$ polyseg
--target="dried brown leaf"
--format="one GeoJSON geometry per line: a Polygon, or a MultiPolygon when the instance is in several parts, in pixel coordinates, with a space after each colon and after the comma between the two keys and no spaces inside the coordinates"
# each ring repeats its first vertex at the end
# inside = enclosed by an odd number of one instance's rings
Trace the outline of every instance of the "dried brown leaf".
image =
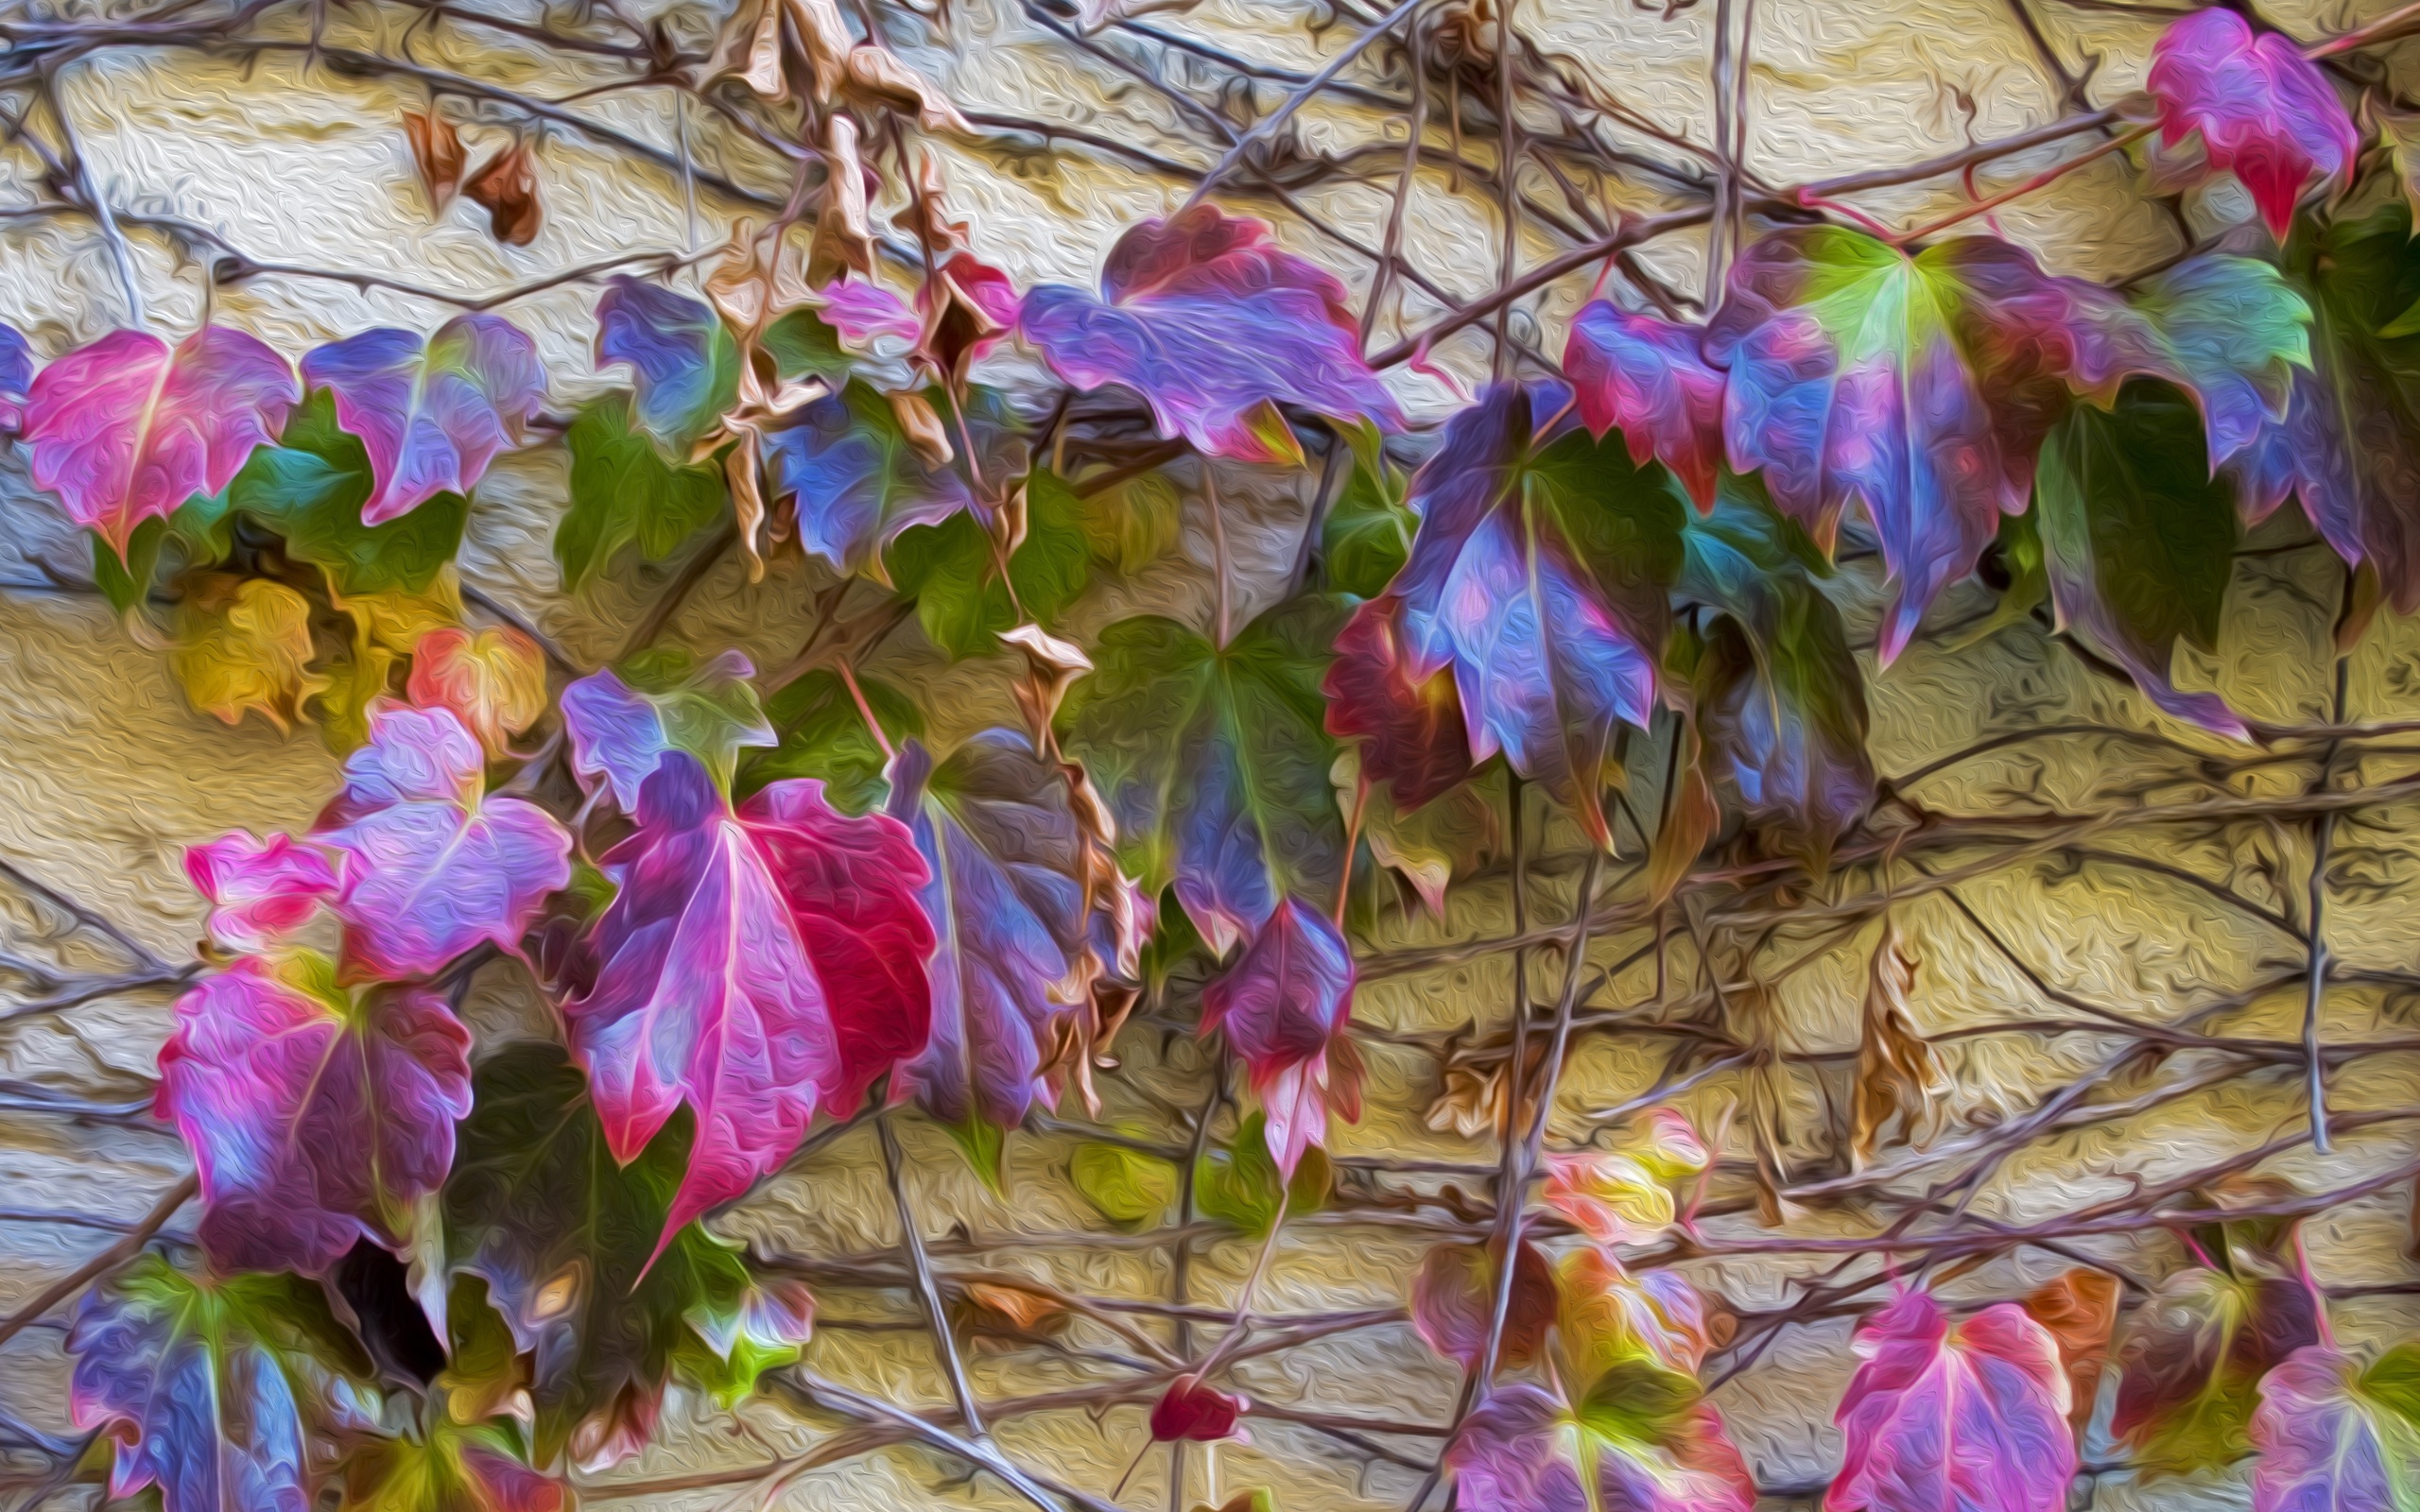
{"type": "Polygon", "coordinates": [[[1922,1146],[1937,1129],[1944,1103],[1954,1090],[1954,1082],[1930,1043],[1914,1031],[1908,1011],[1918,960],[1901,940],[1895,919],[1887,919],[1872,956],[1853,1098],[1852,1169],[1860,1169],[1876,1149],[1885,1127],[1896,1114],[1910,1142],[1922,1146]]]}
{"type": "Polygon", "coordinates": [[[535,240],[544,219],[531,150],[526,142],[514,142],[474,171],[462,186],[462,193],[490,213],[492,234],[505,245],[526,247],[535,240]]]}
{"type": "Polygon", "coordinates": [[[819,288],[853,271],[871,277],[873,248],[865,170],[859,152],[858,126],[850,117],[837,113],[828,118],[823,151],[828,175],[807,261],[806,284],[819,288]]]}
{"type": "Polygon", "coordinates": [[[403,119],[413,160],[434,213],[442,213],[461,187],[467,158],[460,138],[452,124],[438,114],[404,112],[403,119]]]}
{"type": "Polygon", "coordinates": [[[830,105],[848,73],[848,57],[854,49],[850,33],[835,0],[785,0],[793,27],[805,53],[813,84],[815,101],[820,105],[830,105]]]}
{"type": "Polygon", "coordinates": [[[2100,1380],[2108,1355],[2118,1309],[2119,1286],[2116,1277],[2104,1272],[2078,1266],[2042,1285],[2022,1299],[2021,1307],[2056,1338],[2071,1387],[2070,1424],[2080,1435],[2093,1414],[2100,1380]]]}
{"type": "Polygon", "coordinates": [[[1701,746],[1693,721],[1685,719],[1680,726],[1685,749],[1672,792],[1668,797],[1665,816],[1651,847],[1647,873],[1650,905],[1659,905],[1670,898],[1715,833],[1720,821],[1720,805],[1703,765],[1701,746]]]}
{"type": "Polygon", "coordinates": [[[935,469],[946,467],[953,458],[954,453],[942,421],[931,404],[920,393],[899,389],[888,395],[894,416],[907,438],[925,461],[935,469]]]}

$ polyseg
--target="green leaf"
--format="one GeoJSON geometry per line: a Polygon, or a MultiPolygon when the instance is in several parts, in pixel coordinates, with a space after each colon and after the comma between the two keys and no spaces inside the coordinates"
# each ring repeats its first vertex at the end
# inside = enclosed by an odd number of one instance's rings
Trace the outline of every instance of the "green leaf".
{"type": "MultiPolygon", "coordinates": [[[[791,681],[766,702],[766,713],[781,739],[776,747],[752,753],[742,765],[739,788],[746,795],[776,780],[812,777],[826,783],[826,797],[835,808],[856,816],[882,804],[888,794],[884,755],[838,674],[818,668],[791,681]]],[[[859,675],[858,685],[893,747],[925,733],[923,714],[903,695],[884,682],[859,675]]]]}
{"type": "Polygon", "coordinates": [[[845,385],[853,369],[853,360],[835,330],[813,310],[804,307],[786,312],[769,326],[759,339],[759,348],[773,358],[780,378],[790,380],[810,377],[822,379],[837,390],[845,385]]]}
{"type": "Polygon", "coordinates": [[[692,1124],[682,1112],[625,1169],[614,1160],[579,1070],[552,1044],[522,1043],[500,1051],[475,1074],[473,1113],[459,1128],[456,1164],[441,1195],[449,1265],[483,1279],[522,1349],[535,1358],[533,1460],[546,1465],[568,1446],[584,1464],[616,1457],[642,1443],[675,1362],[702,1387],[727,1396],[775,1354],[752,1344],[744,1353],[721,1323],[743,1311],[755,1284],[739,1254],[691,1223],[648,1263],[688,1162],[692,1124]]]}
{"type": "Polygon", "coordinates": [[[557,530],[554,545],[566,590],[577,590],[626,545],[635,544],[648,560],[661,560],[723,515],[727,490],[720,469],[708,465],[675,466],[666,462],[646,432],[635,424],[628,393],[609,393],[581,410],[568,430],[570,507],[557,530]]]}
{"type": "MultiPolygon", "coordinates": [[[[1267,1147],[1264,1115],[1256,1109],[1242,1122],[1232,1140],[1203,1152],[1195,1170],[1195,1206],[1204,1217],[1233,1226],[1249,1237],[1264,1237],[1278,1219],[1281,1177],[1267,1147]]],[[[1287,1217],[1299,1217],[1324,1208],[1333,1184],[1333,1169],[1324,1149],[1308,1146],[1289,1183],[1284,1183],[1287,1217]]]]}
{"type": "Polygon", "coordinates": [[[1402,502],[1402,488],[1394,478],[1377,476],[1357,457],[1349,482],[1331,508],[1323,526],[1322,551],[1329,585],[1364,599],[1382,593],[1406,560],[1419,520],[1402,502]]]}
{"type": "Polygon", "coordinates": [[[1007,1131],[979,1116],[942,1125],[958,1145],[970,1165],[994,1194],[1004,1194],[1004,1160],[1007,1131]]]}
{"type": "Polygon", "coordinates": [[[1168,1161],[1122,1145],[1095,1143],[1079,1146],[1070,1159],[1070,1176],[1078,1190],[1104,1217],[1129,1229],[1138,1230],[1158,1225],[1178,1192],[1177,1169],[1168,1161]]]}
{"type": "Polygon", "coordinates": [[[2216,641],[2241,530],[2231,489],[2209,472],[2200,414],[2183,392],[2153,379],[2127,383],[2112,410],[2079,404],[2052,431],[2040,455],[2035,494],[2045,566],[2061,627],[2094,651],[2123,666],[2152,701],[2171,714],[2241,738],[2246,729],[2215,695],[2179,693],[2169,680],[2170,661],[2179,639],[2210,649],[2216,641]]]}
{"type": "Polygon", "coordinates": [[[163,576],[191,568],[215,565],[224,560],[233,548],[233,520],[225,496],[194,495],[168,517],[147,517],[131,534],[123,559],[101,532],[92,531],[95,580],[116,613],[125,614],[147,597],[153,584],[163,576]]]}
{"type": "Polygon", "coordinates": [[[1079,500],[1082,526],[1093,559],[1124,575],[1132,576],[1159,558],[1180,536],[1184,501],[1174,484],[1162,472],[1150,472],[1084,495],[1079,500]]]}
{"type": "Polygon", "coordinates": [[[396,590],[423,591],[457,554],[468,516],[469,501],[459,493],[440,493],[401,517],[375,526],[363,525],[359,512],[373,490],[374,477],[363,443],[338,427],[330,392],[317,389],[294,411],[278,447],[258,447],[227,489],[226,507],[242,512],[285,540],[289,556],[325,569],[335,593],[349,596],[396,590]]]}
{"type": "Polygon", "coordinates": [[[998,651],[997,634],[1019,624],[1016,606],[1047,629],[1085,587],[1089,576],[1089,553],[1082,527],[1081,504],[1057,475],[1037,469],[1026,484],[1026,536],[1009,561],[1005,584],[997,572],[993,541],[972,512],[959,512],[938,525],[914,527],[903,533],[888,552],[888,568],[897,591],[915,598],[920,623],[929,640],[955,659],[998,651]]]}

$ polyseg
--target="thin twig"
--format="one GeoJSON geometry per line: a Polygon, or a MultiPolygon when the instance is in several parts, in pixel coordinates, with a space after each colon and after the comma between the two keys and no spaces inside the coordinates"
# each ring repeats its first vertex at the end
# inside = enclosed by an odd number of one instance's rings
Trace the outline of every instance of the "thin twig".
{"type": "Polygon", "coordinates": [[[120,1239],[37,1295],[26,1306],[0,1324],[0,1345],[104,1275],[136,1255],[182,1207],[199,1193],[199,1174],[189,1174],[162,1197],[148,1215],[120,1239]]]}

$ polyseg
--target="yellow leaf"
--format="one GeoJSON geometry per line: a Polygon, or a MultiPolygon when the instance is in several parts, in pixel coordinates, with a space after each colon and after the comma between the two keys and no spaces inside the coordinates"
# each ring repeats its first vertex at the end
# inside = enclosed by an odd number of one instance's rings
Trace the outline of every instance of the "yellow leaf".
{"type": "Polygon", "coordinates": [[[257,710],[283,732],[299,714],[299,704],[320,686],[306,669],[313,654],[309,602],[295,590],[271,580],[215,575],[203,579],[180,609],[178,644],[169,652],[170,666],[194,707],[233,726],[248,710],[257,710]]]}
{"type": "Polygon", "coordinates": [[[492,758],[508,754],[510,736],[527,730],[544,713],[548,704],[544,659],[538,645],[521,631],[506,625],[475,630],[452,626],[428,630],[416,644],[407,690],[411,701],[424,707],[445,707],[459,714],[492,758]]]}

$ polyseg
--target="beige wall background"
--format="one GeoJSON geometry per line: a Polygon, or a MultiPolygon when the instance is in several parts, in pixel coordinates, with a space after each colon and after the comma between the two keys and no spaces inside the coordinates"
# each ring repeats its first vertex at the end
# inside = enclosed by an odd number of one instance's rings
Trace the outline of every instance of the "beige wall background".
{"type": "MultiPolygon", "coordinates": [[[[203,225],[255,262],[364,272],[477,298],[626,252],[707,249],[749,206],[677,168],[684,129],[698,167],[774,197],[787,184],[773,155],[646,85],[583,98],[537,133],[546,227],[528,249],[498,247],[468,204],[430,219],[397,120],[428,97],[419,82],[344,71],[299,43],[399,57],[407,26],[419,65],[554,99],[620,77],[398,3],[278,11],[288,50],[236,57],[181,47],[111,52],[67,70],[59,90],[100,191],[125,214],[203,225]]],[[[193,713],[163,664],[90,596],[44,588],[42,563],[82,571],[83,550],[9,457],[1,505],[0,859],[76,898],[170,960],[190,954],[201,913],[180,870],[181,848],[228,829],[302,827],[333,789],[336,765],[315,738],[193,713]]],[[[2003,0],[1755,0],[1749,60],[1748,171],[1774,186],[1901,163],[2050,123],[2066,92],[2003,0]]],[[[1999,730],[2079,723],[2163,730],[2179,749],[2073,735],[2021,744],[1928,779],[1923,797],[1952,813],[2189,799],[2194,751],[2243,755],[2177,728],[2021,627],[1958,652],[1921,647],[1874,682],[1876,768],[1903,774],[1999,730]]],[[[184,1173],[182,1149],[159,1130],[33,1108],[29,1083],[104,1105],[141,1103],[171,999],[147,991],[0,1022],[0,1309],[12,1309],[104,1244],[184,1173]]],[[[2048,983],[2168,1021],[2300,962],[2299,947],[2177,879],[2100,864],[2019,866],[1977,879],[1961,893],[2048,983]]],[[[1009,1504],[998,1487],[921,1450],[895,1448],[776,1480],[765,1472],[830,1441],[838,1428],[761,1400],[728,1415],[681,1397],[643,1459],[582,1486],[594,1504],[869,1508],[1009,1504]]],[[[1179,203],[1185,186],[1082,143],[990,129],[943,143],[951,197],[980,249],[1020,280],[1087,283],[1122,227],[1179,203]]],[[[1111,1242],[1065,1177],[1071,1138],[1016,1136],[1005,1196],[985,1190],[938,1132],[909,1126],[910,1183],[937,1254],[1110,1297],[1166,1295],[1166,1248],[1111,1242]]],[[[973,114],[1040,120],[1198,165],[1210,154],[1167,101],[1067,46],[1003,0],[959,0],[942,29],[896,11],[891,42],[973,114]]],[[[2299,1073],[2273,1066],[2094,1130],[2036,1138],[1982,1182],[1973,1213],[2008,1225],[2053,1215],[2300,1130],[2299,1073]]],[[[628,563],[584,597],[562,593],[546,544],[565,492],[561,455],[544,446],[502,463],[473,510],[463,579],[592,668],[610,657],[668,575],[628,563]]],[[[1503,1023],[1510,976],[1501,957],[1394,971],[1359,992],[1375,1096],[1339,1150],[1485,1165],[1493,1148],[1424,1126],[1435,1076],[1420,1038],[1503,1023]]],[[[1520,29],[1663,129],[1709,140],[1712,5],[1519,0],[1520,29]]],[[[130,219],[129,237],[150,325],[179,334],[214,313],[292,353],[375,323],[433,327],[450,312],[432,301],[319,277],[263,275],[214,289],[176,242],[130,219]]],[[[2247,556],[2221,654],[2194,671],[2266,719],[2324,717],[2337,567],[2321,552],[2247,556]]],[[[1800,1498],[1830,1473],[1851,1318],[1793,1328],[1716,1397],[1762,1484],[1800,1498]]],[[[1254,1400],[1312,1414],[1443,1421],[1458,1382],[1399,1322],[1245,1364],[1236,1374],[1254,1400]]],[[[836,1139],[722,1221],[724,1231],[794,1256],[890,1259],[899,1239],[870,1132],[836,1139]]],[[[1777,988],[1793,1063],[1779,1073],[1800,1180],[1837,1172],[1831,1127],[1858,1036],[1869,923],[1777,988]]],[[[126,321],[107,247],[87,221],[34,219],[0,226],[0,312],[51,355],[126,321]]],[[[2112,158],[1998,214],[1996,224],[2065,271],[2109,277],[2173,252],[2178,230],[2112,158]]],[[[1264,1313],[1400,1307],[1430,1232],[1422,1222],[1324,1217],[1290,1228],[1261,1298],[1264,1313]]],[[[2396,1186],[2312,1224],[2311,1253],[2344,1337],[2366,1345],[2411,1332],[2411,1192],[2396,1186]]],[[[2066,1017],[1938,895],[1899,910],[1922,963],[1914,1009],[1927,1034],[2066,1017]]],[[[1266,1418],[1215,1458],[1219,1489],[1270,1483],[1288,1512],[1402,1505],[1417,1471],[1266,1418]]],[[[1967,1147],[2116,1049],[2107,1038],[1987,1033],[1945,1041],[1962,1104],[1934,1153],[1967,1147]]],[[[814,1365],[829,1376],[926,1408],[948,1400],[905,1293],[825,1287],[814,1365]]],[[[2384,885],[2337,897],[2328,933],[2345,963],[2386,974],[2414,967],[2412,805],[2361,815],[2362,868],[2384,885]]],[[[777,665],[796,650],[819,577],[789,560],[752,586],[734,558],[690,596],[671,633],[777,665]]],[[[2105,844],[2229,885],[2290,917],[2308,853],[2299,828],[2124,831],[2105,844]]],[[[1216,1],[1150,22],[1276,71],[1307,72],[1357,32],[1311,5],[1216,1]]],[[[1495,222],[1483,192],[1432,165],[1418,180],[1408,255],[1454,298],[1482,296],[1495,282],[1495,222]]],[[[1011,1418],[1002,1445],[1068,1481],[1105,1491],[1142,1441],[1144,1405],[1011,1418]]],[[[2100,104],[2136,86],[2157,18],[2049,0],[2037,12],[2049,46],[2100,104]]],[[[1599,1032],[1582,1042],[1552,1130],[1573,1142],[1655,1084],[1668,1039],[1599,1032]]],[[[1105,1117],[1162,1130],[1202,1084],[1192,1041],[1131,1031],[1105,1117]]],[[[562,411],[594,389],[592,286],[571,283],[508,306],[541,343],[562,411]]],[[[1202,613],[1207,527],[1190,492],[1183,537],[1159,563],[1094,592],[1080,630],[1144,603],[1202,613]]],[[[2420,632],[2384,619],[2353,657],[2350,710],[2365,722],[2420,715],[2420,632]]],[[[944,687],[945,738],[1010,715],[1000,665],[943,662],[907,632],[874,670],[944,687]]],[[[63,1330],[52,1320],[0,1349],[0,1403],[63,1432],[63,1330]]],[[[2296,1143],[2264,1167],[2316,1192],[2411,1160],[2408,1125],[2354,1134],[2325,1159],[2296,1143]]],[[[1263,569],[1289,559],[1311,480],[1238,471],[1221,493],[1243,501],[1263,569]]],[[[1749,1256],[1685,1266],[1736,1310],[1779,1307],[1825,1257],[1749,1256]]],[[[1479,879],[1441,920],[1390,919],[1372,950],[1494,938],[1507,924],[1502,882],[1479,879]]],[[[7,949],[86,968],[106,960],[55,906],[18,887],[6,904],[7,949]]],[[[2333,988],[2324,1029],[2334,1042],[2410,1034],[2410,996],[2391,983],[2333,988]]],[[[2331,1086],[2338,1108],[2399,1108],[2420,1099],[2413,1058],[2383,1054],[2346,1064],[2331,1086]]],[[[2233,1483],[2138,1485],[2122,1471],[2088,1481],[2077,1495],[2109,1510],[2238,1504],[2233,1483]]],[[[1084,1363],[1031,1352],[974,1357],[986,1398],[1017,1398],[1092,1379],[1084,1363]]],[[[1301,143],[1330,153],[1400,140],[1400,119],[1324,99],[1298,118],[1301,143]]],[[[1304,194],[1312,211],[1374,243],[1393,169],[1304,194]]],[[[1275,220],[1285,242],[1366,290],[1370,265],[1236,181],[1227,200],[1275,220]]],[[[2104,1095],[2151,1101],[2221,1063],[2192,1052],[2112,1074],[2104,1095]]],[[[2290,1040],[2300,1032],[2298,984],[2215,1021],[2229,1034],[2290,1040]]],[[[2031,1250],[1959,1280],[1955,1295],[2012,1296],[2065,1263],[2031,1250]]],[[[1515,326],[1549,352],[1589,286],[1584,272],[1547,289],[1515,326]]],[[[484,1034],[530,1033],[534,1007],[499,968],[475,1006],[484,1034]]],[[[1885,218],[1934,215],[1962,198],[1955,177],[1859,197],[1885,218]]],[[[2093,1246],[2146,1282],[2184,1263],[2171,1240],[2147,1232],[2093,1246]]],[[[1641,248],[1647,266],[1688,293],[1703,276],[1702,232],[1641,248]]],[[[1232,1297],[1253,1256],[1242,1242],[1204,1247],[1195,1295],[1232,1297]]],[[[1807,1199],[1790,1233],[1868,1232],[1873,1210],[1807,1199]]],[[[1399,371],[1404,400],[1428,421],[1457,402],[1448,380],[1399,371]]],[[[2306,37],[2383,9],[2366,3],[2277,11],[2306,37]]],[[[1620,1010],[1652,998],[1651,971],[1616,973],[1586,1006],[1620,1010]]],[[[1470,333],[1440,345],[1440,372],[1483,377],[1487,345],[1470,333]]],[[[491,101],[465,133],[475,160],[514,129],[516,112],[491,101]]],[[[0,206],[41,198],[34,161],[4,155],[0,206]]],[[[1677,1099],[1709,1122],[1746,1084],[1734,1073],[1677,1099]]],[[[2074,142],[1991,164],[1986,190],[2054,163],[2074,142]]],[[[1624,215],[1679,203],[1611,181],[1587,188],[1624,215]]],[[[2241,215],[2223,188],[2187,201],[2197,231],[2241,215]]],[[[1717,1203],[1747,1194],[1748,1145],[1735,1133],[1717,1203]]],[[[1540,885],[1539,917],[1567,918],[1574,866],[1540,885]]],[[[1170,1504],[1158,1454],[1130,1486],[1132,1505],[1170,1504]]],[[[574,10],[493,0],[491,14],[568,26],[574,10]]],[[[693,43],[720,19],[718,6],[663,12],[693,43]]],[[[2381,753],[2347,780],[2386,782],[2413,763],[2381,753]]],[[[1532,220],[1525,261],[1568,249],[1532,220]]],[[[1874,588],[1852,569],[1843,587],[1864,623],[1874,588]]],[[[1036,375],[1008,352],[989,376],[1013,387],[1036,375]]],[[[1188,1498],[1208,1498],[1212,1467],[1193,1454],[1188,1498]]],[[[1394,1437],[1388,1449],[1425,1463],[1436,1440],[1394,1437]]],[[[1710,1235],[1754,1235],[1754,1214],[1715,1220],[1710,1235]]],[[[2286,520],[2255,544],[2291,545],[2302,527],[2286,520]]],[[[1440,311],[1408,293],[1410,329],[1440,311]]],[[[1897,1148],[1913,1183],[1939,1173],[1897,1148]]]]}

